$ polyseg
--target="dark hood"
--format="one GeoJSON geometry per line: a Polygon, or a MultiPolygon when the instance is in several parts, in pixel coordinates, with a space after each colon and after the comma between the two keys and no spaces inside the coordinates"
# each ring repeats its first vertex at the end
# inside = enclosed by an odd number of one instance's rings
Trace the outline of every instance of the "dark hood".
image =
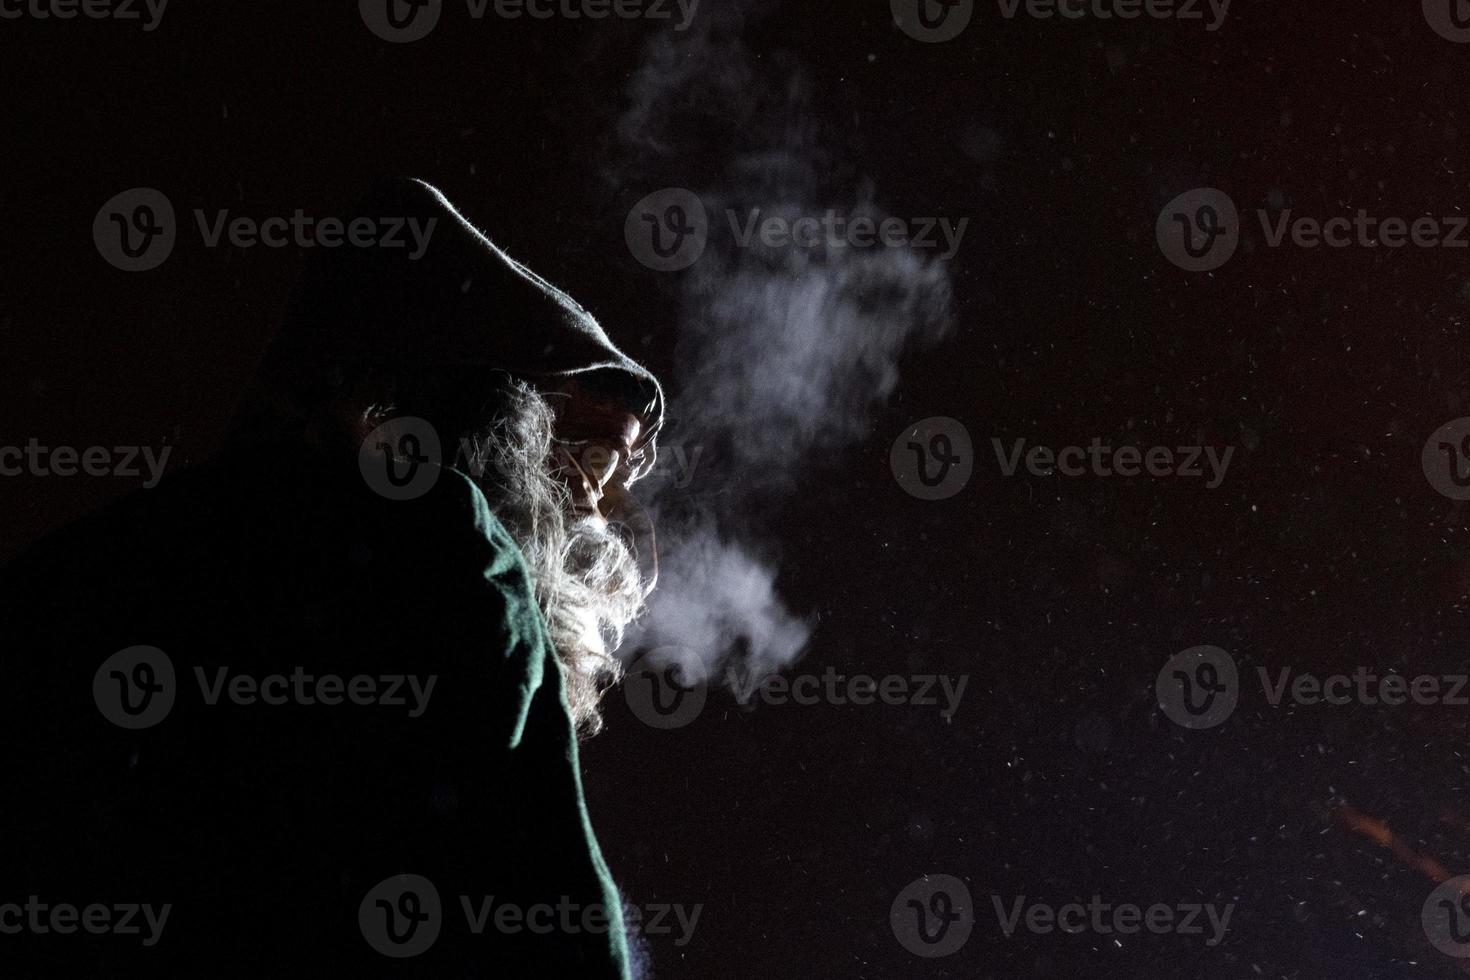
{"type": "Polygon", "coordinates": [[[265,372],[300,363],[328,364],[365,363],[416,367],[485,365],[536,381],[594,372],[622,393],[631,410],[645,420],[644,432],[655,432],[663,420],[664,399],[656,378],[613,344],[596,319],[565,293],[509,256],[466,220],[435,187],[418,179],[388,178],[377,181],[343,218],[367,217],[386,233],[395,221],[435,222],[422,253],[415,258],[416,242],[406,223],[395,237],[397,245],[360,247],[345,242],[334,248],[317,247],[291,301],[284,326],[267,356],[265,372]]]}
{"type": "Polygon", "coordinates": [[[404,247],[361,248],[346,246],[319,250],[293,299],[286,329],[309,332],[318,342],[419,364],[483,364],[527,376],[562,376],[602,369],[623,374],[645,403],[637,408],[656,426],[663,413],[663,395],[654,376],[615,346],[599,323],[571,297],[506,254],[465,219],[436,187],[408,177],[378,180],[350,211],[377,221],[414,218],[422,226],[436,222],[424,254],[413,260],[413,238],[405,228],[398,236],[404,247]]]}

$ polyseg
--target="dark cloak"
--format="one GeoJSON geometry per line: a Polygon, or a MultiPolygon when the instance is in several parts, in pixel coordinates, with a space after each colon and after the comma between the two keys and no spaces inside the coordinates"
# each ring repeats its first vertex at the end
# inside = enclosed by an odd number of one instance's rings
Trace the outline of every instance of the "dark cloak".
{"type": "MultiPolygon", "coordinates": [[[[3,710],[6,738],[0,903],[16,902],[172,906],[156,946],[144,947],[147,925],[136,934],[0,935],[0,976],[355,976],[626,978],[629,968],[618,897],[588,822],[564,685],[519,551],[472,481],[448,467],[422,496],[391,501],[366,484],[355,459],[259,426],[266,411],[222,454],[48,536],[0,572],[0,618],[5,624],[3,710]],[[396,875],[421,875],[438,893],[438,939],[413,958],[387,957],[370,946],[362,922],[387,916],[368,893],[396,875]],[[163,652],[174,672],[172,707],[156,725],[128,730],[106,717],[99,700],[132,689],[102,667],[115,652],[141,645],[163,652]],[[237,704],[231,684],[297,674],[342,677],[342,687],[305,686],[314,703],[265,704],[265,688],[237,704]],[[396,682],[401,705],[351,703],[352,678],[372,677],[375,698],[406,674],[436,681],[420,716],[408,681],[396,682]],[[550,933],[496,923],[505,905],[554,909],[550,933]]],[[[429,252],[416,262],[378,248],[323,250],[296,295],[285,331],[268,357],[256,398],[284,397],[354,359],[489,366],[531,376],[603,372],[656,424],[663,399],[651,375],[620,352],[582,308],[479,236],[428,184],[388,180],[355,213],[380,218],[414,215],[439,219],[429,252]]]]}

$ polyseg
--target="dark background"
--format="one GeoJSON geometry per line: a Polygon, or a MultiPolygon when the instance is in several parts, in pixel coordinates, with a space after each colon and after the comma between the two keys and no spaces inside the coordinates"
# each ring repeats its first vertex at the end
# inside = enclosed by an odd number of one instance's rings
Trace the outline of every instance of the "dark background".
{"type": "MultiPolygon", "coordinates": [[[[1215,34],[1200,22],[1005,20],[987,3],[959,40],[920,45],[893,27],[885,1],[774,4],[750,21],[745,42],[760,61],[801,64],[824,125],[894,213],[973,219],[953,268],[956,330],[942,346],[904,359],[899,392],[871,417],[869,439],[812,468],[778,513],[782,587],[794,609],[820,616],[802,671],[969,673],[972,681],[951,724],[930,707],[740,707],[722,693],[690,728],[654,732],[611,696],[608,731],[584,750],[591,809],[610,864],[632,902],[704,903],[692,943],[651,940],[659,977],[1450,977],[1458,971],[1422,940],[1418,911],[1433,882],[1331,817],[1346,802],[1457,873],[1470,869],[1464,796],[1468,709],[1270,708],[1254,697],[1223,727],[1193,734],[1174,727],[1153,704],[1153,677],[1172,653],[1204,642],[1227,648],[1243,668],[1467,670],[1465,512],[1426,483],[1418,453],[1433,429],[1468,411],[1465,250],[1266,247],[1251,219],[1239,254],[1214,274],[1185,274],[1162,257],[1152,231],[1161,205],[1190,187],[1218,185],[1246,212],[1283,201],[1305,215],[1447,216],[1465,211],[1469,49],[1436,36],[1415,4],[1237,2],[1215,34]],[[1212,950],[1199,937],[1001,936],[988,896],[1083,902],[1096,892],[1113,902],[1236,902],[1228,938],[1212,950]],[[1002,478],[988,441],[1022,437],[1045,444],[1236,445],[1221,488],[1181,479],[1002,478]],[[976,933],[954,958],[921,961],[898,945],[887,921],[892,898],[926,872],[965,877],[978,905],[976,933]],[[977,445],[976,477],[945,502],[914,500],[889,475],[888,447],[906,424],[937,414],[964,421],[977,445]]],[[[657,23],[469,20],[458,6],[427,40],[390,46],[367,32],[353,4],[174,3],[154,33],[114,22],[0,21],[0,115],[4,128],[1,443],[176,446],[172,466],[210,453],[274,328],[303,252],[203,247],[191,232],[161,269],[131,276],[106,265],[92,244],[91,220],[104,201],[131,186],[160,188],[184,217],[195,207],[259,216],[336,212],[370,176],[399,172],[429,179],[513,253],[572,291],[642,360],[667,373],[677,344],[675,280],[638,266],[621,240],[628,204],[663,185],[716,186],[727,176],[713,151],[647,185],[610,188],[603,176],[629,80],[657,23]]],[[[0,559],[139,481],[25,477],[0,479],[0,559]]]]}

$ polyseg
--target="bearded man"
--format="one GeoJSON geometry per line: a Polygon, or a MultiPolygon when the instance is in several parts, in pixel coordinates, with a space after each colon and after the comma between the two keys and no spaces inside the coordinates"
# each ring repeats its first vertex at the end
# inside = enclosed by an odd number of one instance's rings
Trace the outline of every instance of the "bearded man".
{"type": "Polygon", "coordinates": [[[3,699],[10,738],[0,877],[0,972],[7,976],[370,976],[627,978],[632,971],[618,896],[591,830],[580,784],[576,738],[599,728],[597,695],[617,674],[613,651],[653,582],[651,536],[627,490],[652,465],[664,401],[655,378],[616,348],[589,313],[482,237],[434,188],[416,180],[384,180],[353,212],[381,224],[415,220],[431,237],[421,257],[392,242],[318,250],[220,455],[46,538],[4,570],[0,606],[9,637],[3,699]]]}

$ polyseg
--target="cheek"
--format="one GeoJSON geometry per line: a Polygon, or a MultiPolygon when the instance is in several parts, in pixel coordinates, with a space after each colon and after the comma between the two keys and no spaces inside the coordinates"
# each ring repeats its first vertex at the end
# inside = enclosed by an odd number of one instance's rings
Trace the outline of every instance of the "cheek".
{"type": "Polygon", "coordinates": [[[616,469],[621,457],[621,453],[598,444],[593,444],[586,447],[578,458],[578,462],[586,475],[598,483],[606,483],[616,469]]]}
{"type": "Polygon", "coordinates": [[[579,468],[575,459],[569,450],[559,447],[553,453],[551,470],[554,477],[569,489],[575,499],[584,498],[588,491],[586,476],[579,468]]]}

